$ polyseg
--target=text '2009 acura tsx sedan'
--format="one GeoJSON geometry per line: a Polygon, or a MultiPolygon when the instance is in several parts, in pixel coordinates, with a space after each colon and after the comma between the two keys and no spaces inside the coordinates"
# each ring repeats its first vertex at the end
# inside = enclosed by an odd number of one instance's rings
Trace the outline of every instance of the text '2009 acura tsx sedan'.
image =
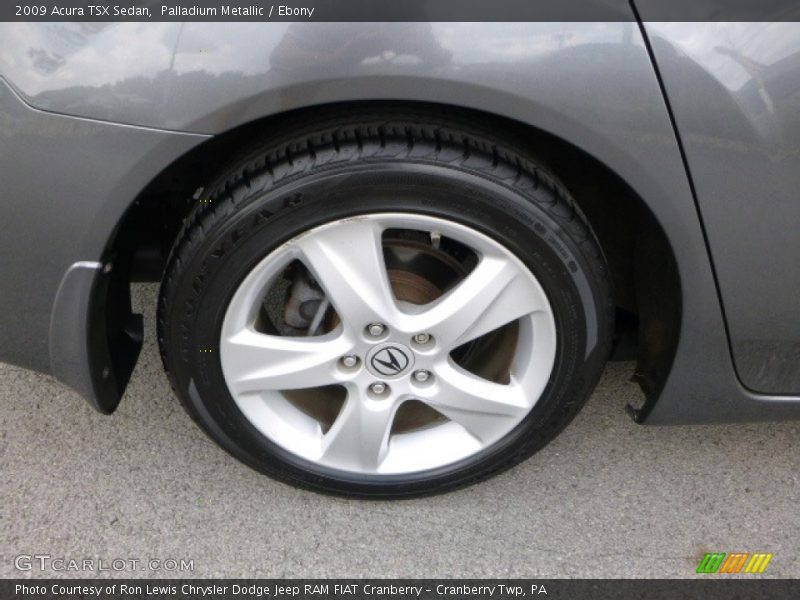
{"type": "Polygon", "coordinates": [[[401,497],[445,491],[487,478],[529,457],[559,433],[581,409],[609,358],[635,359],[644,402],[629,409],[634,420],[647,424],[724,422],[798,417],[800,407],[800,25],[786,22],[664,22],[651,19],[654,1],[602,2],[625,16],[597,22],[179,23],[0,23],[0,360],[54,375],[105,414],[115,411],[142,345],[142,317],[131,311],[131,282],[160,281],[157,342],[176,397],[208,435],[244,463],[282,481],[322,491],[371,497],[401,497]]]}

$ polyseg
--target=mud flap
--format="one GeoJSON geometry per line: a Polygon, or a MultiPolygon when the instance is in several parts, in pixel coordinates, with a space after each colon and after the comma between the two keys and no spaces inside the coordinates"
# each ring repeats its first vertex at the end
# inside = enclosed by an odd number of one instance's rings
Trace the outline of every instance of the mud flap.
{"type": "Polygon", "coordinates": [[[141,350],[143,335],[143,322],[141,314],[132,314],[129,283],[122,269],[115,269],[112,260],[102,262],[76,262],[67,270],[59,286],[51,315],[49,348],[52,374],[60,381],[78,392],[99,412],[109,414],[115,410],[121,399],[141,350]]]}

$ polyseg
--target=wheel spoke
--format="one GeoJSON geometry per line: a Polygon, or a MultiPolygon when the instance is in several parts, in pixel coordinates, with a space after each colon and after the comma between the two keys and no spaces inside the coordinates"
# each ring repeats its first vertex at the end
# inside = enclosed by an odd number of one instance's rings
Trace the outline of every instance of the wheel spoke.
{"type": "Polygon", "coordinates": [[[461,425],[481,441],[487,442],[499,431],[506,429],[511,422],[518,421],[530,410],[525,394],[521,387],[513,381],[508,385],[497,384],[466,371],[449,362],[435,369],[438,389],[436,394],[429,398],[419,398],[451,420],[461,425]]]}
{"type": "Polygon", "coordinates": [[[310,388],[328,385],[334,382],[336,363],[339,357],[347,353],[351,343],[343,336],[321,340],[310,338],[295,338],[262,334],[246,328],[224,341],[226,354],[225,369],[226,378],[234,393],[244,393],[271,390],[284,390],[310,388]]]}
{"type": "Polygon", "coordinates": [[[473,271],[452,290],[428,310],[414,317],[417,322],[414,329],[431,332],[446,347],[454,348],[547,306],[547,301],[538,285],[514,263],[505,258],[493,257],[484,257],[473,271]]]}
{"type": "Polygon", "coordinates": [[[397,311],[389,281],[382,248],[382,230],[375,221],[367,219],[354,219],[339,224],[335,227],[320,230],[298,240],[297,243],[310,269],[327,294],[345,326],[362,327],[372,322],[392,323],[397,311]]]}
{"type": "Polygon", "coordinates": [[[322,462],[340,468],[366,470],[372,472],[376,471],[388,452],[389,435],[396,410],[393,402],[386,400],[375,401],[361,398],[354,390],[348,392],[348,397],[331,428],[325,435],[322,442],[322,462]]]}

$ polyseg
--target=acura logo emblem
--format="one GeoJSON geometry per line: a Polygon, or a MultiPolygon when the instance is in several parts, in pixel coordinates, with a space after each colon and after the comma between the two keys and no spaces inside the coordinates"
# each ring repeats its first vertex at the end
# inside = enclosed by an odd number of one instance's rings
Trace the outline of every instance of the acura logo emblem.
{"type": "Polygon", "coordinates": [[[396,346],[385,346],[373,354],[370,359],[370,365],[373,371],[378,374],[389,377],[397,375],[403,372],[409,365],[410,360],[407,354],[400,348],[396,346]]]}

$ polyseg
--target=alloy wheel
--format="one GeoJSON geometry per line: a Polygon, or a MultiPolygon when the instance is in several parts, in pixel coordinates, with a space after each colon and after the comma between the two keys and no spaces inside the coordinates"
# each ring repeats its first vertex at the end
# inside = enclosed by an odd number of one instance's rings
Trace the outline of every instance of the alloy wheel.
{"type": "Polygon", "coordinates": [[[513,430],[530,412],[548,383],[556,357],[556,327],[550,303],[536,277],[511,251],[476,229],[442,218],[410,213],[379,213],[338,220],[317,226],[286,242],[260,261],[241,282],[227,307],[220,336],[220,360],[227,387],[242,414],[263,435],[292,454],[323,467],[367,475],[415,473],[455,463],[488,448],[513,430]]]}

